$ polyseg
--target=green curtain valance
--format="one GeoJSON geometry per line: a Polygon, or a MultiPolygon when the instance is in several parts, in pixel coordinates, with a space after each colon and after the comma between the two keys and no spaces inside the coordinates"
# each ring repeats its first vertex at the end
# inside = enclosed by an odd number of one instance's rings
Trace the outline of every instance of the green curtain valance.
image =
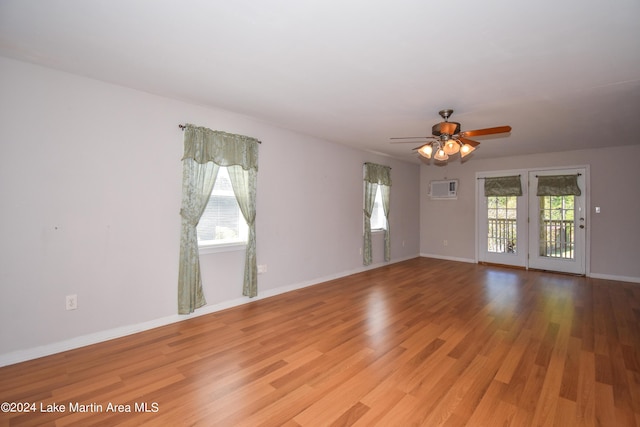
{"type": "Polygon", "coordinates": [[[560,196],[571,195],[580,196],[582,192],[578,186],[578,174],[572,175],[538,176],[537,196],[560,196]]]}
{"type": "Polygon", "coordinates": [[[373,163],[365,163],[364,174],[364,180],[370,183],[391,186],[390,167],[377,164],[373,163]]]}
{"type": "Polygon", "coordinates": [[[200,127],[190,124],[186,124],[184,128],[184,155],[183,160],[187,159],[191,159],[200,164],[212,162],[220,166],[228,166],[239,165],[245,170],[253,169],[258,170],[258,140],[247,136],[232,134],[220,131],[215,131],[204,127],[200,127]]]}
{"type": "Polygon", "coordinates": [[[516,175],[518,176],[490,177],[484,178],[484,189],[485,197],[506,196],[522,196],[522,189],[520,175],[516,175]]]}

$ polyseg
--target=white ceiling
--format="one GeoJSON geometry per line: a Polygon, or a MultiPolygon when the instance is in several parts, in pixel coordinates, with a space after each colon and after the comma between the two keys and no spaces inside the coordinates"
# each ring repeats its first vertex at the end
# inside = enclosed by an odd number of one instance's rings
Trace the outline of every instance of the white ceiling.
{"type": "Polygon", "coordinates": [[[431,126],[441,120],[437,112],[447,107],[456,110],[451,120],[461,122],[463,131],[510,124],[514,131],[500,138],[475,138],[483,143],[472,157],[524,154],[640,143],[640,0],[541,0],[524,3],[507,0],[387,1],[367,0],[0,0],[0,55],[31,62],[181,100],[228,109],[316,137],[417,162],[413,148],[419,144],[390,144],[390,136],[430,135],[431,126]]]}

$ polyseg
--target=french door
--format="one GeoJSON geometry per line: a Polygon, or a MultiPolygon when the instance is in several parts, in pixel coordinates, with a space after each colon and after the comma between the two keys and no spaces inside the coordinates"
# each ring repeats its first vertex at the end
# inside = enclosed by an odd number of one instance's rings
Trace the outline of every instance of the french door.
{"type": "Polygon", "coordinates": [[[585,169],[571,169],[570,170],[530,171],[528,177],[531,190],[529,194],[529,257],[528,264],[530,268],[580,274],[585,274],[585,231],[586,223],[585,194],[585,169]],[[536,191],[541,177],[558,175],[567,176],[575,176],[580,194],[572,195],[552,195],[538,196],[536,191]]]}
{"type": "Polygon", "coordinates": [[[584,167],[575,169],[535,170],[523,170],[514,172],[521,178],[522,196],[484,196],[484,179],[497,176],[515,175],[513,171],[479,175],[477,191],[477,203],[478,261],[528,268],[580,274],[585,274],[586,212],[585,205],[586,183],[584,167]],[[580,195],[553,195],[537,196],[539,177],[560,176],[576,176],[580,195]]]}
{"type": "MultiPolygon", "coordinates": [[[[485,196],[484,187],[484,179],[495,177],[491,175],[486,175],[478,180],[478,240],[479,248],[478,257],[481,262],[527,267],[527,259],[527,204],[522,196],[509,195],[505,196],[485,196]]],[[[502,173],[502,175],[514,175],[502,173]]]]}

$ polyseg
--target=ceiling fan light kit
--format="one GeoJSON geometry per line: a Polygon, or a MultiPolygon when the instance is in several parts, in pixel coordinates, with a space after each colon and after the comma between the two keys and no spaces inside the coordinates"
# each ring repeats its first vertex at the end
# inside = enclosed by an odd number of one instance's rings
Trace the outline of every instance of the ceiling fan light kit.
{"type": "MultiPolygon", "coordinates": [[[[511,131],[511,126],[504,126],[467,131],[461,132],[460,123],[454,122],[449,122],[448,119],[453,113],[453,109],[445,109],[438,112],[444,121],[437,124],[432,127],[432,136],[418,138],[432,139],[433,140],[419,147],[415,148],[419,155],[428,159],[433,158],[438,161],[445,162],[452,156],[459,153],[462,159],[472,152],[473,152],[480,143],[466,138],[469,136],[481,136],[502,133],[507,133],[511,131]]],[[[416,139],[416,137],[400,137],[390,139],[416,139]]]]}

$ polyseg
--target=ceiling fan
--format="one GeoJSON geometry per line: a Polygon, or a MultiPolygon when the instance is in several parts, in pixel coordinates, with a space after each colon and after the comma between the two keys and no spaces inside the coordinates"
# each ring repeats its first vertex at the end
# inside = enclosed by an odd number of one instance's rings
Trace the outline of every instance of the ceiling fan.
{"type": "MultiPolygon", "coordinates": [[[[433,158],[439,161],[445,161],[452,155],[460,153],[462,159],[474,150],[480,143],[467,138],[469,137],[482,136],[511,132],[511,126],[503,126],[465,131],[460,131],[460,123],[454,122],[449,122],[448,119],[453,113],[452,109],[439,110],[439,114],[445,121],[432,126],[432,136],[412,137],[397,137],[391,138],[391,140],[416,139],[431,139],[432,141],[415,148],[420,155],[429,159],[433,156],[433,158]]],[[[415,142],[413,141],[397,141],[400,142],[415,142]]]]}

